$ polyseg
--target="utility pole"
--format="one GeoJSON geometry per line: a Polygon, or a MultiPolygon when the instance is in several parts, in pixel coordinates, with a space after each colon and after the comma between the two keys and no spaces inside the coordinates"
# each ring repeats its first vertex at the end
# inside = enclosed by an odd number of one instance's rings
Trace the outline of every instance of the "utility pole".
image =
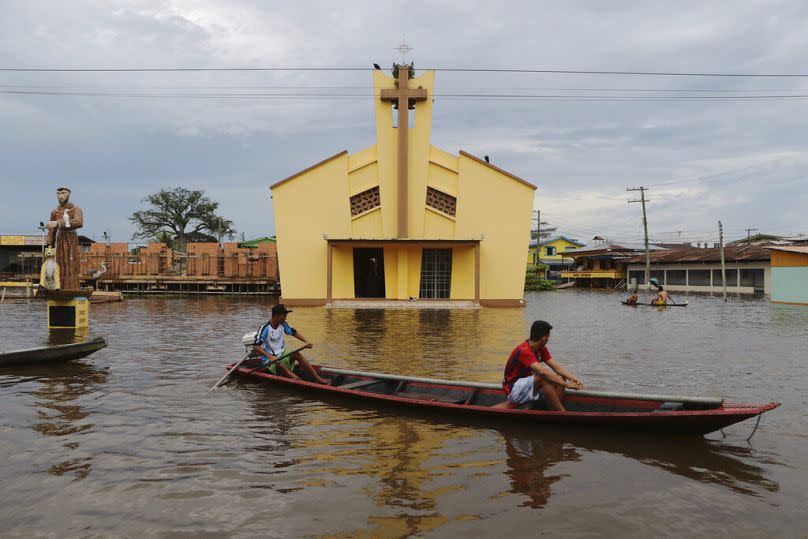
{"type": "Polygon", "coordinates": [[[721,220],[718,221],[719,231],[720,259],[721,259],[721,271],[723,290],[723,298],[725,303],[727,301],[726,278],[726,269],[724,248],[723,237],[723,230],[721,220]]]}
{"type": "Polygon", "coordinates": [[[650,254],[648,238],[647,216],[646,211],[646,199],[644,193],[649,187],[639,186],[641,187],[630,187],[625,190],[628,191],[640,191],[641,195],[640,201],[636,199],[632,200],[628,200],[629,203],[642,202],[644,234],[644,242],[646,257],[645,279],[646,289],[650,291],[650,254]]]}

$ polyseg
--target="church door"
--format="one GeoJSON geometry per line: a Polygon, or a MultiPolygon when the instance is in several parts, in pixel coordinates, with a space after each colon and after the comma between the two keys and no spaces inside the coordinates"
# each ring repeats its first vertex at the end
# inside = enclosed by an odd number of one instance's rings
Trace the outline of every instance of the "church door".
{"type": "Polygon", "coordinates": [[[422,261],[420,287],[420,298],[426,299],[435,298],[449,298],[451,286],[452,249],[423,249],[422,254],[422,261]]]}
{"type": "Polygon", "coordinates": [[[381,248],[354,248],[353,252],[354,266],[354,285],[356,298],[385,298],[384,259],[384,250],[381,248]]]}

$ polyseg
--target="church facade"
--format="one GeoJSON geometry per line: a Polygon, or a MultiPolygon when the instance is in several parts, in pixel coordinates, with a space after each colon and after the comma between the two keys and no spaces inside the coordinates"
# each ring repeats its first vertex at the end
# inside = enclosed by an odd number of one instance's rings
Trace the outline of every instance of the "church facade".
{"type": "Polygon", "coordinates": [[[408,66],[396,66],[391,77],[378,70],[373,72],[377,143],[354,154],[343,151],[270,186],[275,212],[279,269],[284,303],[292,305],[326,305],[338,300],[385,299],[453,300],[472,301],[484,306],[524,306],[523,291],[535,185],[462,150],[456,156],[430,145],[434,82],[434,72],[428,71],[414,78],[408,66]]]}

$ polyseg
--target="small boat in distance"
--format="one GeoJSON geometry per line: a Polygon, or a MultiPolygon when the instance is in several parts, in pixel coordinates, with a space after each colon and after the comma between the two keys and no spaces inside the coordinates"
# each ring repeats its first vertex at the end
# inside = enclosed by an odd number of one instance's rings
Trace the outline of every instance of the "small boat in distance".
{"type": "Polygon", "coordinates": [[[354,399],[364,401],[370,405],[386,405],[477,417],[494,422],[506,420],[540,427],[544,425],[584,428],[703,435],[759,415],[780,405],[776,402],[760,404],[727,403],[722,398],[632,394],[594,391],[567,391],[563,402],[568,411],[559,412],[528,405],[512,408],[494,408],[493,405],[503,402],[505,397],[500,384],[454,381],[357,371],[314,365],[320,376],[329,380],[331,385],[324,385],[313,382],[305,372],[296,372],[303,379],[297,380],[256,371],[257,362],[249,360],[235,369],[234,374],[248,374],[256,380],[319,395],[354,399]]]}
{"type": "Polygon", "coordinates": [[[560,283],[553,285],[555,289],[564,289],[574,287],[575,283],[574,279],[573,281],[568,282],[560,283]]]}
{"type": "Polygon", "coordinates": [[[17,366],[34,366],[46,363],[60,361],[67,361],[85,357],[107,346],[106,340],[102,337],[97,337],[91,340],[83,342],[12,351],[0,352],[0,367],[17,366]]]}
{"type": "Polygon", "coordinates": [[[622,305],[639,306],[666,307],[677,307],[675,306],[684,307],[689,305],[687,301],[679,303],[654,304],[653,303],[639,302],[639,301],[635,304],[631,304],[626,300],[621,301],[622,305]]]}

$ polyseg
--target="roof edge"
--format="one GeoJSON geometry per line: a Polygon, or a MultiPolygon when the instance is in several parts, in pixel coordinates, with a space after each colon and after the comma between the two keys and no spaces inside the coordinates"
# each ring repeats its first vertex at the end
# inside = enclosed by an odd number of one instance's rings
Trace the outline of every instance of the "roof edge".
{"type": "Polygon", "coordinates": [[[474,155],[463,150],[459,150],[459,155],[467,157],[473,160],[513,179],[535,190],[537,189],[537,186],[513,174],[490,163],[485,161],[474,155]]]}
{"type": "Polygon", "coordinates": [[[344,150],[327,158],[321,161],[287,177],[271,185],[269,189],[271,190],[302,175],[316,168],[342,156],[348,154],[348,150],[344,150]]]}

